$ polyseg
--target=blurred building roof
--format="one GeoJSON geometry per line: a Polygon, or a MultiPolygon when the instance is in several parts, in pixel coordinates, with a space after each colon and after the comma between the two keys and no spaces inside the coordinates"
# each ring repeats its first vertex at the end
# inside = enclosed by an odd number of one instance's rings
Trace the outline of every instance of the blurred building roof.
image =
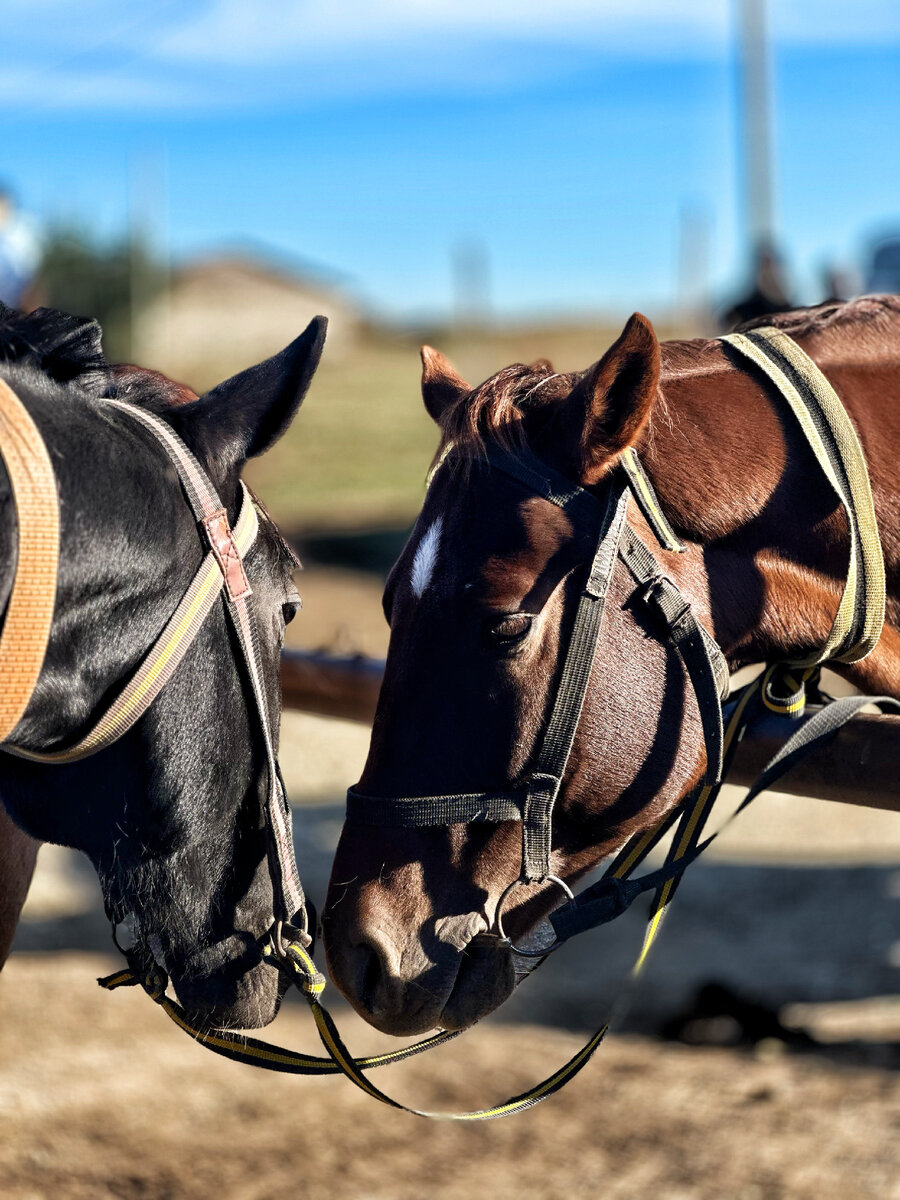
{"type": "Polygon", "coordinates": [[[279,351],[303,330],[311,318],[320,313],[330,318],[326,355],[339,354],[356,340],[363,318],[355,300],[340,288],[338,275],[317,267],[297,266],[266,253],[243,249],[215,253],[184,263],[171,272],[169,285],[143,307],[134,335],[135,360],[201,390],[279,351]]]}

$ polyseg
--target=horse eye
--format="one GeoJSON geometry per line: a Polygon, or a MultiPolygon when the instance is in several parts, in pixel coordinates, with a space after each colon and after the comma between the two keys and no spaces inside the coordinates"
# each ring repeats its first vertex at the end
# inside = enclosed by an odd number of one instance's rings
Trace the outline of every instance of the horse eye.
{"type": "Polygon", "coordinates": [[[489,634],[493,641],[503,646],[510,646],[522,641],[532,628],[533,617],[525,612],[517,614],[505,615],[493,621],[489,627],[489,634]]]}
{"type": "Polygon", "coordinates": [[[302,607],[302,601],[300,595],[294,592],[288,600],[282,604],[282,612],[284,623],[286,626],[293,620],[302,607]]]}

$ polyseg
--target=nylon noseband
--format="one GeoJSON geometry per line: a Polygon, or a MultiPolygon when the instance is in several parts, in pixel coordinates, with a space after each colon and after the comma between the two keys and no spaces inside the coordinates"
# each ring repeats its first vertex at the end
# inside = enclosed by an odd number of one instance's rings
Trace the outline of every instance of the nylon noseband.
{"type": "Polygon", "coordinates": [[[719,648],[695,617],[690,605],[627,523],[627,501],[633,496],[664,548],[677,551],[683,548],[660,510],[654,491],[633,450],[628,452],[620,470],[615,471],[599,496],[571,482],[529,452],[513,454],[493,445],[487,450],[490,467],[516,480],[530,492],[563,509],[575,524],[593,528],[596,549],[584,573],[584,580],[549,717],[528,774],[521,784],[508,790],[411,797],[372,797],[353,789],[348,792],[347,819],[365,824],[399,827],[425,827],[478,821],[499,822],[514,820],[522,822],[522,862],[519,882],[538,883],[551,879],[552,818],[581,715],[601,630],[608,592],[617,560],[631,572],[638,596],[665,627],[667,635],[683,661],[696,696],[706,747],[705,784],[713,785],[721,777],[723,737],[721,702],[728,690],[729,669],[719,648]]]}

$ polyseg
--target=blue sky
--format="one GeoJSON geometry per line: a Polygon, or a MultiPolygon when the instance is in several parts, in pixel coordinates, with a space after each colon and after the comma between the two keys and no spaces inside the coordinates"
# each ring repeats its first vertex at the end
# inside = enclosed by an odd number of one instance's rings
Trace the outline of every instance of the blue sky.
{"type": "MultiPolygon", "coordinates": [[[[742,211],[735,158],[736,90],[732,0],[372,0],[204,0],[122,4],[117,0],[4,0],[4,57],[0,67],[1,178],[12,183],[25,206],[44,222],[71,218],[113,237],[136,211],[177,259],[248,240],[334,270],[373,307],[396,317],[446,313],[451,305],[451,248],[474,238],[488,249],[493,305],[503,315],[644,309],[652,315],[672,306],[678,294],[678,230],[682,213],[693,212],[710,230],[710,281],[720,296],[736,284],[743,261],[742,211]]],[[[782,0],[770,4],[775,73],[778,225],[803,299],[815,300],[823,261],[856,262],[871,235],[900,225],[900,5],[894,0],[782,0]]]]}

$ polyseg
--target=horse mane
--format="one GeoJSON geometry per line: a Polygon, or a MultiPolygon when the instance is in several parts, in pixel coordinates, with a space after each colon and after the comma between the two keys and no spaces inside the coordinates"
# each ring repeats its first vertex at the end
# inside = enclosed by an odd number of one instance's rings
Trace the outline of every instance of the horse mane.
{"type": "Polygon", "coordinates": [[[129,364],[111,364],[106,360],[102,346],[102,329],[97,321],[46,308],[39,308],[27,314],[0,303],[0,364],[14,364],[29,367],[61,384],[73,382],[90,396],[122,399],[157,413],[193,402],[198,398],[193,390],[168,378],[160,372],[129,364]]]}
{"type": "Polygon", "coordinates": [[[546,410],[552,412],[554,403],[568,395],[579,375],[555,372],[545,359],[531,365],[517,363],[503,369],[471,391],[462,394],[448,405],[440,416],[441,437],[434,461],[439,463],[452,446],[455,457],[464,462],[478,461],[486,457],[486,443],[491,442],[513,452],[523,450],[528,444],[526,421],[533,426],[535,416],[546,410]]]}
{"type": "Polygon", "coordinates": [[[97,320],[74,316],[47,308],[39,308],[27,314],[14,309],[0,302],[0,363],[28,366],[61,384],[73,382],[93,395],[105,394],[110,382],[109,367],[102,351],[102,330],[97,320]]]}
{"type": "Polygon", "coordinates": [[[900,296],[884,294],[863,296],[850,301],[829,301],[814,307],[797,309],[753,318],[739,325],[738,332],[766,326],[773,326],[791,335],[801,336],[822,333],[839,326],[854,324],[871,327],[877,325],[882,326],[900,319],[900,296]]]}
{"type": "MultiPolygon", "coordinates": [[[[516,363],[500,371],[471,391],[462,393],[447,405],[440,417],[441,437],[432,465],[432,469],[444,460],[452,447],[454,462],[466,464],[484,459],[488,441],[514,453],[528,448],[529,440],[558,410],[553,406],[567,395],[584,373],[555,373],[547,360],[541,360],[530,365],[516,363]]],[[[755,318],[739,325],[739,331],[772,325],[796,337],[825,334],[884,339],[886,331],[900,323],[900,295],[868,295],[849,301],[829,301],[821,305],[755,318]]],[[[663,342],[665,352],[663,375],[720,369],[718,360],[709,360],[705,355],[719,347],[718,338],[663,342]]]]}

